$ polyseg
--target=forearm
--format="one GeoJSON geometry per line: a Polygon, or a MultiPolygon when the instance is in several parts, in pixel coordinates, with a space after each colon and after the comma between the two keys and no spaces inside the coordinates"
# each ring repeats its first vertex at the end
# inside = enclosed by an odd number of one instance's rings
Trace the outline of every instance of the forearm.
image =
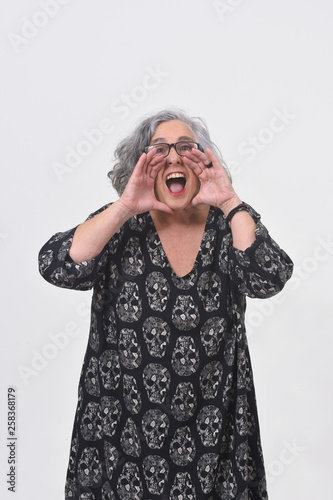
{"type": "MultiPolygon", "coordinates": [[[[230,222],[230,227],[232,234],[233,242],[233,246],[238,249],[243,251],[247,249],[256,240],[255,233],[256,224],[251,215],[246,211],[243,210],[236,213],[232,218],[230,222]]],[[[223,205],[221,209],[226,217],[228,216],[229,212],[237,206],[243,202],[237,197],[236,198],[223,205]]]]}
{"type": "Polygon", "coordinates": [[[283,289],[285,284],[291,276],[293,268],[293,264],[290,258],[278,245],[270,236],[266,227],[261,223],[259,214],[249,207],[251,215],[256,222],[256,227],[255,231],[256,239],[245,252],[237,248],[232,244],[230,247],[228,257],[230,266],[229,271],[231,277],[232,287],[239,292],[253,298],[267,298],[271,297],[283,289]]]}
{"type": "Polygon", "coordinates": [[[72,244],[69,250],[69,256],[77,263],[89,260],[99,255],[105,246],[112,237],[127,220],[135,214],[126,211],[124,208],[119,199],[101,213],[79,225],[75,231],[72,244]]]}

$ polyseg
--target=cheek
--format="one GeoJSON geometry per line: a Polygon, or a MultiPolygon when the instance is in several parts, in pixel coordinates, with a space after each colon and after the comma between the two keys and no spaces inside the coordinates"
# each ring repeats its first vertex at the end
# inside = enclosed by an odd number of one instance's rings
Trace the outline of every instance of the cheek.
{"type": "Polygon", "coordinates": [[[159,194],[160,194],[163,182],[163,179],[161,175],[159,174],[158,174],[155,180],[154,187],[155,195],[158,200],[159,198],[159,194]]]}
{"type": "Polygon", "coordinates": [[[199,192],[201,184],[199,178],[193,174],[189,180],[190,180],[191,186],[192,189],[194,194],[197,194],[199,192]]]}

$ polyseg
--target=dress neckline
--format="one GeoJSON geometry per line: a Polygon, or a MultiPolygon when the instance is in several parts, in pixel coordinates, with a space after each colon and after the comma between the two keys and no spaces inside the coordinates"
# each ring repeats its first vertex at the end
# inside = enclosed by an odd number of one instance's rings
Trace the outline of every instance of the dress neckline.
{"type": "Polygon", "coordinates": [[[205,238],[205,234],[207,230],[207,227],[212,218],[214,207],[210,206],[205,223],[200,243],[193,266],[189,272],[182,276],[180,276],[176,273],[171,265],[167,255],[165,251],[161,240],[150,212],[147,212],[149,221],[155,233],[157,238],[160,245],[162,255],[166,265],[171,271],[171,272],[176,279],[182,280],[188,278],[195,271],[197,266],[199,262],[199,258],[202,251],[202,246],[205,238]]]}

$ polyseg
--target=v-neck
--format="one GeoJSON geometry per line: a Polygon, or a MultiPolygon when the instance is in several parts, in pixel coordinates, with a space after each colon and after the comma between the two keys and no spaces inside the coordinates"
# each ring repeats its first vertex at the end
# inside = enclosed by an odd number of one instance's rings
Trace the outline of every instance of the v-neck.
{"type": "Polygon", "coordinates": [[[160,237],[155,225],[153,218],[148,211],[148,216],[150,220],[150,223],[154,230],[157,239],[160,246],[162,255],[166,265],[171,271],[174,276],[175,277],[181,280],[188,278],[193,273],[197,266],[199,262],[200,255],[202,251],[202,246],[205,239],[205,234],[207,230],[207,226],[212,218],[213,211],[213,207],[210,206],[204,226],[201,239],[193,266],[192,266],[191,270],[182,276],[178,275],[173,268],[168,257],[166,252],[164,248],[160,237]]]}

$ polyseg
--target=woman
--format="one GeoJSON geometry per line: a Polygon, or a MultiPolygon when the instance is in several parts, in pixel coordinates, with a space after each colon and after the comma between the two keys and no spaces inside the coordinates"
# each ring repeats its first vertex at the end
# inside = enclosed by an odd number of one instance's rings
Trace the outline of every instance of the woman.
{"type": "Polygon", "coordinates": [[[254,210],[240,200],[202,122],[176,110],[165,110],[143,121],[129,138],[122,142],[115,153],[119,161],[109,174],[119,194],[119,200],[101,209],[76,228],[53,236],[40,252],[40,273],[51,283],[61,287],[81,290],[94,289],[89,340],[79,385],[79,398],[73,433],[66,486],[66,499],[122,500],[175,499],[266,499],[267,495],[252,374],[244,326],[245,296],[267,298],[279,292],[292,274],[292,262],[271,238],[254,210]]]}

